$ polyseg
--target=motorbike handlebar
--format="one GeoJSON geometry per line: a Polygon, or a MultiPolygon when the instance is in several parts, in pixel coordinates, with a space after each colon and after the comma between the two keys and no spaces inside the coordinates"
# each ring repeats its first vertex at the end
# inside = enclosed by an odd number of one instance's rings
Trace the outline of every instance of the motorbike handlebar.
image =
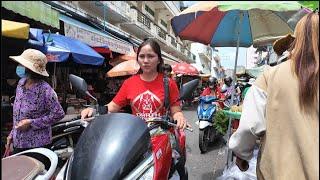
{"type": "MultiPolygon", "coordinates": [[[[171,126],[176,127],[177,127],[176,123],[174,122],[170,122],[166,120],[163,118],[154,118],[150,120],[145,121],[148,123],[151,122],[157,122],[164,123],[171,126]]],[[[186,129],[186,130],[190,130],[188,131],[193,132],[193,129],[187,126],[186,129]]]]}

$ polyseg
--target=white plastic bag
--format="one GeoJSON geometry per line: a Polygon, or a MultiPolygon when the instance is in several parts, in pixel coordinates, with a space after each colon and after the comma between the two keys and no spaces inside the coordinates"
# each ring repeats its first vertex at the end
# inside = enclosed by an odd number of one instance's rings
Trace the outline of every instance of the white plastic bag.
{"type": "Polygon", "coordinates": [[[249,169],[246,171],[241,171],[235,163],[233,161],[229,168],[224,170],[223,173],[224,174],[216,179],[219,180],[257,180],[256,171],[256,166],[258,153],[259,149],[255,149],[253,155],[252,159],[249,162],[249,169]]]}

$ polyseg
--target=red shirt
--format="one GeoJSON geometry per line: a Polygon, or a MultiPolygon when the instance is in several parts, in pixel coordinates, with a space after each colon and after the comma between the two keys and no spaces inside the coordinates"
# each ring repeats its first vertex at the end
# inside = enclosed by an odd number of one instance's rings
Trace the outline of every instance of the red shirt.
{"type": "MultiPolygon", "coordinates": [[[[151,117],[159,117],[165,115],[164,100],[164,89],[163,74],[159,73],[155,80],[148,82],[141,79],[139,74],[133,76],[126,80],[125,80],[116,96],[114,97],[113,102],[122,107],[126,105],[130,104],[133,114],[140,117],[144,119],[151,117]]],[[[181,102],[177,101],[179,96],[179,91],[176,83],[170,78],[169,82],[170,106],[179,106],[181,102]]]]}

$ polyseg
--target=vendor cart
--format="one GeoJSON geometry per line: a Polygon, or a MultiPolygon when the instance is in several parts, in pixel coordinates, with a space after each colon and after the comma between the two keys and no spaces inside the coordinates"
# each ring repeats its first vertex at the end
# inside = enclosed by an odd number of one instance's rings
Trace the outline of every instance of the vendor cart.
{"type": "Polygon", "coordinates": [[[231,136],[235,131],[238,127],[239,125],[239,121],[241,117],[241,112],[233,112],[229,109],[230,110],[223,110],[224,114],[229,118],[229,121],[227,133],[227,149],[226,147],[227,156],[226,167],[228,168],[232,161],[232,153],[229,148],[228,146],[229,142],[229,140],[231,136]]]}

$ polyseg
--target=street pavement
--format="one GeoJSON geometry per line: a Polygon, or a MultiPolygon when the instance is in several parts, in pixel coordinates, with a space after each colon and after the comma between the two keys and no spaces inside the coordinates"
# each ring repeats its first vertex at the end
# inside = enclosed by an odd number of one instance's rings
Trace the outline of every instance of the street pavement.
{"type": "Polygon", "coordinates": [[[185,131],[186,133],[187,145],[186,149],[187,153],[187,160],[186,165],[188,169],[189,176],[189,180],[213,180],[222,175],[225,166],[226,160],[226,155],[225,150],[226,146],[224,142],[222,137],[217,139],[217,141],[210,145],[207,152],[203,154],[200,153],[199,145],[198,141],[199,133],[198,125],[194,123],[198,120],[197,119],[196,107],[185,107],[183,112],[188,121],[192,125],[193,132],[185,131]]]}

